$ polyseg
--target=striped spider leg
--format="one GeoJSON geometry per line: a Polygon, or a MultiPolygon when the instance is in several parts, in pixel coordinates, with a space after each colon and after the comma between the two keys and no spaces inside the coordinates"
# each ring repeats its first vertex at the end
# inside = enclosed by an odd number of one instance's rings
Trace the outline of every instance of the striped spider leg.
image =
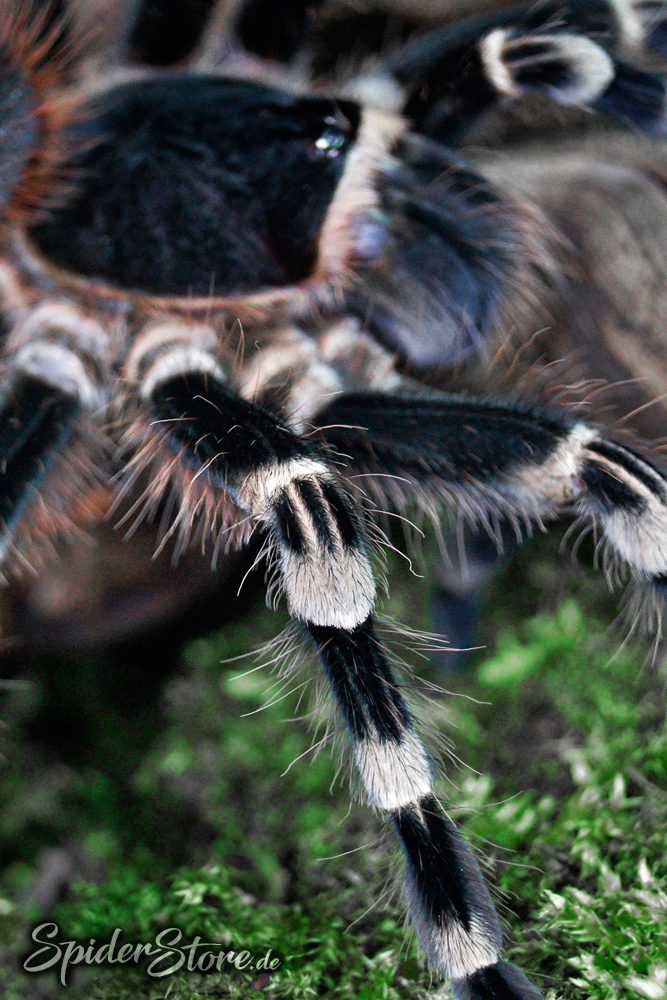
{"type": "Polygon", "coordinates": [[[220,494],[227,494],[239,510],[267,533],[289,610],[313,642],[351,743],[356,768],[367,802],[387,815],[402,845],[406,863],[405,891],[415,929],[431,962],[451,980],[457,1000],[533,1000],[541,995],[515,967],[503,961],[500,925],[477,864],[460,834],[444,813],[434,793],[434,766],[421,741],[374,626],[375,586],[368,550],[370,512],[356,505],[348,477],[367,474],[371,494],[378,472],[399,478],[398,494],[380,486],[378,494],[399,505],[450,504],[485,523],[499,513],[527,527],[570,507],[600,530],[614,555],[628,565],[637,578],[660,588],[667,568],[667,482],[645,459],[603,437],[595,428],[551,413],[494,400],[477,401],[418,391],[399,377],[382,349],[347,321],[322,336],[315,351],[312,339],[290,330],[282,341],[279,333],[238,381],[216,347],[214,335],[189,326],[158,328],[137,341],[130,355],[128,373],[138,388],[143,411],[133,424],[137,442],[155,434],[160,442],[152,454],[189,490],[187,507],[194,511],[215,505],[220,494]],[[348,458],[342,475],[330,461],[333,451],[348,458]],[[327,406],[323,388],[341,393],[327,406]],[[317,435],[298,433],[311,424],[320,429],[317,435]],[[374,392],[346,392],[366,383],[374,392]],[[282,394],[282,414],[275,401],[282,394]]]}
{"type": "Polygon", "coordinates": [[[660,132],[664,128],[665,82],[654,61],[664,58],[663,11],[650,13],[629,2],[608,3],[603,0],[579,3],[525,3],[449,24],[414,38],[387,60],[389,67],[410,93],[406,111],[419,131],[456,145],[476,120],[494,105],[507,105],[539,94],[562,107],[585,108],[602,113],[620,124],[660,132]]]}
{"type": "MultiPolygon", "coordinates": [[[[14,323],[6,342],[2,379],[0,385],[0,563],[15,576],[38,566],[55,538],[78,530],[79,523],[100,515],[89,495],[104,476],[105,436],[101,428],[110,391],[109,346],[111,338],[101,324],[70,302],[53,298],[28,307],[14,286],[4,304],[4,319],[14,323]]],[[[5,294],[13,283],[6,270],[2,276],[5,294]]]]}
{"type": "MultiPolygon", "coordinates": [[[[267,532],[276,557],[288,609],[314,643],[332,693],[350,737],[356,768],[368,802],[389,815],[407,860],[406,892],[417,931],[430,959],[456,984],[457,996],[509,996],[528,999],[540,996],[522,974],[500,959],[501,935],[498,919],[476,863],[460,833],[442,812],[433,790],[432,764],[415,730],[408,707],[374,628],[376,594],[363,513],[321,449],[297,434],[265,404],[272,392],[268,381],[263,386],[264,406],[249,402],[238,393],[220,356],[200,332],[170,328],[150,333],[145,344],[139,339],[130,356],[130,373],[135,379],[146,411],[134,424],[138,442],[152,432],[160,437],[162,461],[173,469],[174,457],[187,468],[190,484],[201,496],[188,496],[191,507],[215,504],[217,493],[226,492],[241,511],[267,532]]],[[[322,383],[343,384],[335,366],[298,364],[294,344],[283,345],[278,337],[262,363],[271,370],[271,354],[282,359],[283,371],[274,368],[273,376],[283,383],[295,371],[302,371],[310,386],[294,382],[288,408],[296,407],[296,426],[304,426],[304,402],[321,401],[322,383]]],[[[244,378],[246,390],[258,396],[259,380],[252,372],[244,378]]],[[[307,338],[303,337],[302,357],[313,353],[307,338]]],[[[379,349],[371,344],[371,357],[377,362],[379,349]]],[[[352,347],[362,338],[355,331],[352,347]]],[[[385,382],[396,378],[387,370],[385,382]]]]}

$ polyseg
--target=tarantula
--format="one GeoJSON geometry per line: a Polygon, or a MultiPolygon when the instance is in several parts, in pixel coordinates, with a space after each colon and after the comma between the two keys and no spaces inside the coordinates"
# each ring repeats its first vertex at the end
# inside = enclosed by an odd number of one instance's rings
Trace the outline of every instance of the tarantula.
{"type": "Polygon", "coordinates": [[[549,222],[536,207],[497,188],[456,152],[464,131],[493,109],[537,95],[559,107],[585,109],[648,132],[663,128],[666,83],[660,73],[667,13],[662,2],[525,3],[449,24],[407,23],[387,50],[382,12],[364,21],[363,60],[319,4],[288,6],[276,27],[262,3],[228,5],[209,25],[210,6],[145,2],[119,33],[114,56],[127,67],[120,75],[74,39],[78,9],[65,19],[5,0],[2,15],[0,191],[3,207],[0,283],[6,336],[0,424],[2,555],[8,575],[34,563],[47,540],[92,517],[90,487],[124,458],[117,489],[139,517],[160,510],[164,534],[181,551],[194,538],[210,542],[214,558],[263,531],[274,600],[282,594],[305,639],[314,646],[349,738],[360,784],[369,804],[387,815],[406,856],[405,892],[416,933],[431,962],[450,979],[456,1000],[533,1000],[540,992],[503,957],[500,923],[474,857],[434,794],[434,767],[375,629],[374,512],[379,507],[424,510],[436,519],[446,508],[495,535],[502,520],[519,534],[566,509],[598,531],[611,562],[625,567],[640,590],[659,603],[667,580],[667,478],[650,461],[581,420],[528,402],[445,394],[416,381],[416,373],[476,358],[518,315],[527,324],[559,277],[549,222]],[[155,13],[189,28],[181,34],[148,30],[155,13]],[[189,68],[165,68],[189,58],[189,68]]]}

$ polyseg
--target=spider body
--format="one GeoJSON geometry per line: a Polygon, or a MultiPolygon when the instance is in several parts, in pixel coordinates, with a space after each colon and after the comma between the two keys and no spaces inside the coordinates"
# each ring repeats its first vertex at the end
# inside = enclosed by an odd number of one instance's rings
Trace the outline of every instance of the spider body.
{"type": "Polygon", "coordinates": [[[8,130],[1,306],[7,329],[2,407],[0,505],[6,566],[19,569],[54,532],[91,517],[85,499],[96,476],[91,448],[106,480],[124,456],[120,493],[137,497],[130,515],[163,510],[164,543],[175,537],[177,553],[197,536],[217,552],[239,546],[260,529],[276,582],[303,637],[313,645],[349,738],[360,785],[368,803],[387,814],[406,856],[405,893],[417,934],[431,962],[451,980],[456,1000],[533,1000],[541,994],[503,957],[500,924],[473,854],[434,796],[434,767],[375,629],[374,510],[381,503],[432,514],[452,506],[471,524],[492,531],[501,518],[520,533],[565,509],[597,527],[613,559],[625,565],[637,584],[659,596],[667,576],[667,479],[653,463],[583,421],[533,404],[446,394],[425,388],[412,377],[419,369],[462,363],[481,354],[514,315],[530,325],[536,300],[558,273],[548,220],[534,205],[496,187],[447,144],[457,144],[463,115],[473,120],[497,103],[536,91],[564,106],[582,105],[645,129],[660,127],[666,87],[658,72],[623,60],[660,40],[662,6],[588,4],[538,10],[522,6],[410,38],[366,88],[318,84],[316,96],[283,66],[267,81],[250,72],[137,74],[134,79],[46,85],[32,39],[6,14],[7,86],[20,97],[5,108],[8,130]],[[30,201],[31,183],[49,210],[41,217],[30,201]],[[365,496],[353,486],[364,475],[365,496]]]}

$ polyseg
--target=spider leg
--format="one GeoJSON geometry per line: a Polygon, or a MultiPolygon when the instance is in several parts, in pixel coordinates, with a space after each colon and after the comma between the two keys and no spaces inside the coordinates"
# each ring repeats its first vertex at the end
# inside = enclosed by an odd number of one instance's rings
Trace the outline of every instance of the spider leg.
{"type": "Polygon", "coordinates": [[[431,599],[431,616],[434,631],[447,637],[450,648],[432,652],[432,660],[444,671],[457,671],[465,668],[477,643],[480,622],[482,594],[487,584],[492,580],[508,557],[519,546],[512,523],[501,517],[496,520],[492,537],[485,528],[475,528],[464,523],[459,529],[444,538],[445,554],[438,562],[437,573],[438,582],[431,599]]]}
{"type": "Polygon", "coordinates": [[[375,584],[368,555],[362,517],[327,463],[308,441],[292,433],[277,417],[245,400],[233,390],[222,362],[202,332],[196,345],[189,334],[165,331],[134,347],[128,369],[136,382],[153,428],[173,456],[190,468],[193,477],[230,494],[236,503],[268,531],[276,553],[289,610],[310,635],[351,740],[355,764],[368,802],[388,814],[405,853],[407,872],[405,890],[415,927],[428,957],[452,980],[456,1000],[537,1000],[539,993],[517,969],[500,960],[501,936],[498,918],[476,863],[461,834],[443,813],[433,793],[431,762],[414,727],[410,712],[374,629],[375,584]]]}
{"type": "Polygon", "coordinates": [[[649,52],[663,58],[667,55],[667,7],[663,0],[627,0],[627,5],[619,5],[619,10],[625,12],[626,36],[630,45],[643,44],[649,52]]]}
{"type": "Polygon", "coordinates": [[[663,48],[665,4],[656,4],[650,13],[637,4],[597,1],[582,3],[552,3],[517,5],[417,35],[386,60],[386,68],[408,91],[406,112],[419,131],[452,144],[462,133],[462,120],[467,124],[497,101],[515,101],[538,91],[560,104],[583,107],[606,114],[623,125],[651,131],[664,127],[666,86],[662,75],[643,66],[645,52],[663,48]]]}
{"type": "MultiPolygon", "coordinates": [[[[364,544],[361,522],[349,498],[341,491],[327,465],[306,442],[296,436],[274,416],[246,401],[231,386],[223,365],[203,332],[196,347],[185,327],[183,334],[190,342],[165,340],[160,348],[145,348],[140,341],[129,362],[141,379],[141,397],[148,407],[153,429],[160,427],[160,437],[191,471],[190,480],[196,488],[227,494],[255,525],[264,525],[278,548],[281,578],[291,614],[301,622],[352,629],[367,619],[374,603],[375,586],[364,544]],[[346,580],[354,581],[352,603],[347,597],[346,580]],[[323,565],[316,557],[323,551],[329,554],[323,565]]],[[[205,494],[204,503],[216,503],[205,494]]]]}
{"type": "Polygon", "coordinates": [[[124,43],[129,59],[146,65],[169,66],[185,61],[193,54],[204,31],[215,4],[215,0],[137,0],[132,6],[124,43]]]}
{"type": "Polygon", "coordinates": [[[501,514],[515,523],[517,531],[568,506],[599,528],[611,554],[628,566],[636,579],[661,590],[667,574],[667,482],[665,476],[646,459],[602,436],[595,428],[546,411],[519,405],[436,395],[417,397],[352,394],[340,397],[319,416],[327,425],[325,439],[370,475],[368,489],[386,493],[401,507],[412,489],[426,506],[431,502],[455,503],[473,523],[487,524],[494,515],[501,514]],[[380,472],[398,478],[375,480],[372,474],[380,472]]]}
{"type": "Polygon", "coordinates": [[[12,330],[8,339],[6,365],[0,388],[0,562],[7,559],[24,561],[33,541],[71,527],[71,504],[81,499],[95,480],[95,470],[91,463],[91,448],[100,447],[88,422],[105,400],[100,366],[107,344],[103,329],[70,306],[59,303],[46,303],[31,310],[12,330]]]}
{"type": "Polygon", "coordinates": [[[456,1000],[537,1000],[541,994],[517,968],[501,960],[502,936],[498,917],[476,861],[460,832],[446,816],[434,795],[428,757],[413,725],[411,716],[369,619],[354,629],[308,626],[351,740],[356,767],[368,802],[388,814],[402,847],[406,864],[405,893],[418,939],[431,962],[450,979],[456,1000]]]}

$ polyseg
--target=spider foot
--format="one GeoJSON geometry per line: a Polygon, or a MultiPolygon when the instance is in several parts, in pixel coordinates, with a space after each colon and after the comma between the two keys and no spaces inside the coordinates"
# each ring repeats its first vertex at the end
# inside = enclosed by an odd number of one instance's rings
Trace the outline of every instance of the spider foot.
{"type": "Polygon", "coordinates": [[[542,994],[524,975],[515,965],[502,961],[479,970],[472,975],[453,982],[452,989],[455,1000],[540,1000],[542,994]]]}

